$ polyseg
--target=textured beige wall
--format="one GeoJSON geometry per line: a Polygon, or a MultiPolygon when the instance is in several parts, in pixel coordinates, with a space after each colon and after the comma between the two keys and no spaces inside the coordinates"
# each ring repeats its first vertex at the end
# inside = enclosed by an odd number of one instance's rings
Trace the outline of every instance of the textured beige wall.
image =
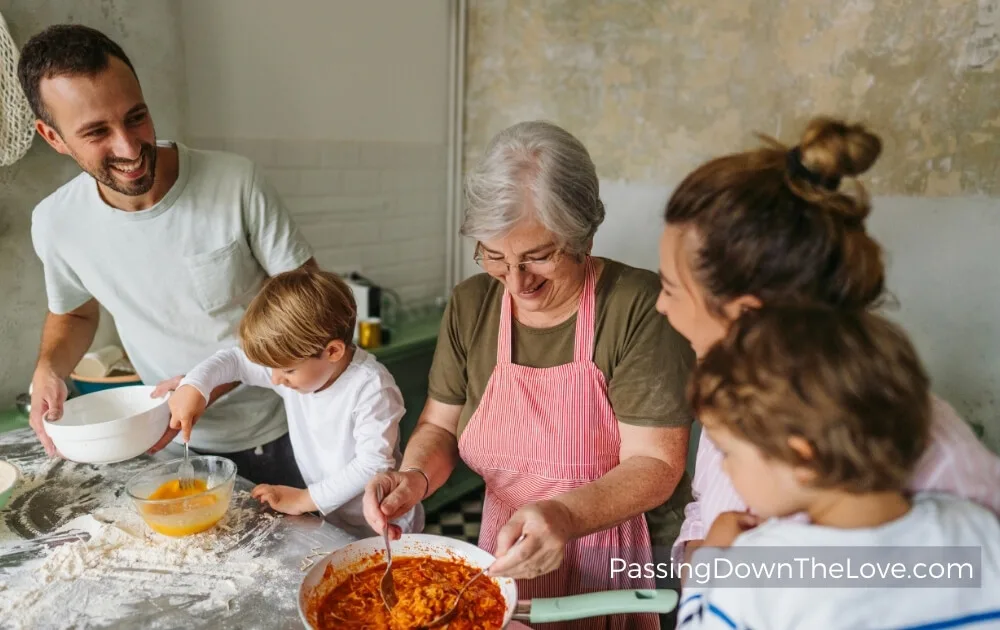
{"type": "MultiPolygon", "coordinates": [[[[470,0],[467,83],[466,149],[473,160],[492,134],[510,123],[540,117],[559,123],[579,136],[591,151],[603,179],[674,184],[691,168],[708,157],[753,145],[755,130],[792,142],[811,115],[827,113],[866,121],[884,137],[887,150],[869,178],[876,193],[931,196],[1000,195],[1000,72],[995,61],[980,68],[970,67],[966,51],[981,10],[976,0],[669,0],[470,0]]],[[[979,0],[983,6],[997,4],[995,0],[979,0]]]]}
{"type": "Polygon", "coordinates": [[[195,138],[371,141],[445,144],[448,106],[449,0],[293,0],[181,0],[181,29],[185,48],[189,134],[195,138]]]}

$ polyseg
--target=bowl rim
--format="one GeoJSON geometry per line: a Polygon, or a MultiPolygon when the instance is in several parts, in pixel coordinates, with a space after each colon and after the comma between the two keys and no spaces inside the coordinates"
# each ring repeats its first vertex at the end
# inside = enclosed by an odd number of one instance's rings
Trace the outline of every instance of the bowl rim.
{"type": "MultiPolygon", "coordinates": [[[[300,619],[306,628],[314,629],[308,618],[308,599],[322,582],[327,567],[333,565],[335,560],[350,559],[357,562],[356,554],[361,558],[370,555],[369,551],[376,552],[384,548],[384,541],[381,536],[374,535],[370,537],[353,540],[325,554],[310,568],[300,580],[298,596],[298,610],[300,619]]],[[[466,541],[439,534],[422,533],[404,533],[401,538],[393,541],[394,546],[405,541],[425,551],[428,546],[445,556],[456,555],[475,568],[485,568],[482,563],[475,562],[471,556],[475,555],[494,560],[495,556],[477,545],[466,541]]],[[[518,590],[515,582],[512,578],[487,576],[499,586],[504,597],[505,609],[503,627],[507,627],[512,619],[518,599],[518,590]]],[[[402,548],[398,549],[394,548],[393,554],[394,558],[421,557],[427,554],[412,555],[407,553],[409,549],[402,548]]],[[[347,567],[341,565],[336,567],[338,571],[347,567]]]]}
{"type": "Polygon", "coordinates": [[[0,468],[6,468],[13,471],[13,477],[9,485],[5,486],[0,486],[0,493],[5,493],[14,488],[20,480],[22,475],[19,467],[12,463],[6,460],[0,460],[0,468]]]}
{"type": "Polygon", "coordinates": [[[126,481],[124,489],[127,496],[133,501],[138,503],[156,505],[173,503],[213,493],[219,488],[234,481],[238,473],[238,468],[235,462],[228,458],[216,455],[199,455],[188,458],[192,462],[196,460],[221,460],[229,463],[232,467],[232,472],[226,476],[223,480],[201,492],[180,497],[165,499],[151,499],[135,496],[132,491],[133,482],[141,476],[159,468],[163,468],[176,463],[183,461],[183,457],[173,459],[159,463],[136,473],[126,481]]]}
{"type": "Polygon", "coordinates": [[[134,419],[161,410],[168,403],[169,395],[165,396],[161,399],[150,399],[158,403],[146,409],[126,415],[120,415],[96,422],[90,422],[83,424],[67,424],[63,420],[81,400],[88,399],[92,401],[99,397],[113,398],[122,396],[124,392],[135,390],[145,390],[152,394],[156,387],[141,384],[129,386],[99,390],[68,399],[63,406],[63,417],[53,422],[43,415],[43,425],[51,438],[50,428],[55,430],[58,438],[68,438],[75,441],[81,441],[79,434],[85,432],[89,433],[84,440],[101,439],[120,432],[119,427],[127,424],[134,419]],[[70,436],[75,433],[76,437],[70,436]]]}

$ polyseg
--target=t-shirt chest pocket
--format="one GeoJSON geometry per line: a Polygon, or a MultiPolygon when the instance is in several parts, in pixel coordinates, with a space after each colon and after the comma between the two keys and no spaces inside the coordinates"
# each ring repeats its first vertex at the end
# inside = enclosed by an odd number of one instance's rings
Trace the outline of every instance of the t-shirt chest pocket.
{"type": "Polygon", "coordinates": [[[195,296],[203,309],[207,312],[217,311],[230,305],[246,295],[259,281],[259,267],[248,246],[242,239],[237,238],[221,248],[207,252],[185,256],[185,263],[192,282],[195,296]]]}

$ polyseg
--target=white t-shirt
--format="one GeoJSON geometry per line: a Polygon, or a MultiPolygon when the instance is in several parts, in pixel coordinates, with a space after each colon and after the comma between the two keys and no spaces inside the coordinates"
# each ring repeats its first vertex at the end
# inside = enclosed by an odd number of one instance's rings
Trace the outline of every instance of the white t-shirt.
{"type": "MultiPolygon", "coordinates": [[[[237,328],[246,307],[268,276],[299,267],[312,256],[312,250],[296,228],[273,189],[266,184],[252,162],[238,155],[189,149],[177,143],[179,169],[177,181],[157,204],[146,210],[128,213],[105,204],[92,177],[83,172],[37,205],[32,218],[32,239],[43,265],[50,312],[63,315],[95,297],[113,317],[126,352],[144,383],[152,384],[183,373],[218,350],[238,345],[237,328]]],[[[202,451],[235,452],[269,443],[288,432],[280,400],[269,391],[242,386],[218,400],[195,427],[190,446],[202,451]]]]}
{"type": "MultiPolygon", "coordinates": [[[[395,469],[401,460],[399,423],[405,412],[402,395],[389,371],[365,350],[357,348],[350,364],[332,384],[320,392],[305,394],[271,383],[271,369],[251,363],[239,347],[220,351],[187,373],[181,384],[193,385],[207,398],[213,388],[223,383],[236,381],[273,389],[284,401],[295,459],[312,499],[329,522],[360,538],[376,535],[363,517],[362,500],[366,484],[378,473],[395,469]]],[[[396,522],[406,532],[422,531],[424,522],[423,506],[419,503],[396,522]]]]}
{"type": "MultiPolygon", "coordinates": [[[[870,584],[863,587],[761,588],[729,588],[713,585],[712,579],[702,586],[689,581],[682,594],[678,619],[679,629],[774,630],[812,629],[835,630],[963,628],[1000,629],[1000,522],[993,513],[965,499],[943,494],[917,494],[911,510],[901,518],[877,528],[840,529],[775,519],[739,536],[730,550],[696,550],[692,563],[706,562],[718,555],[734,563],[743,562],[755,551],[746,547],[790,547],[805,551],[826,547],[849,548],[853,558],[857,547],[981,547],[981,586],[958,588],[888,587],[870,584]]],[[[933,552],[926,567],[905,563],[906,574],[923,576],[947,569],[933,566],[933,552]]],[[[858,550],[856,561],[879,560],[878,552],[858,550]]],[[[807,576],[820,575],[810,560],[807,576]]],[[[859,564],[854,565],[851,575],[865,575],[859,564]]],[[[947,550],[939,558],[960,557],[947,550]]],[[[723,564],[721,571],[731,572],[729,564],[723,564]]]]}

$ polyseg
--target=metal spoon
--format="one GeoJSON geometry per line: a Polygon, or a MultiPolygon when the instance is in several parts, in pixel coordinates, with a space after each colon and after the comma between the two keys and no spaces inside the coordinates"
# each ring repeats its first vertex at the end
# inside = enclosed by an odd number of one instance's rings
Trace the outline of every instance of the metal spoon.
{"type": "MultiPolygon", "coordinates": [[[[453,620],[457,613],[459,603],[466,590],[480,577],[485,574],[489,567],[486,567],[469,580],[459,591],[452,606],[446,612],[425,625],[421,626],[421,630],[437,627],[441,626],[453,620]]],[[[525,537],[524,533],[515,541],[510,550],[511,552],[525,537]]]]}
{"type": "Polygon", "coordinates": [[[437,627],[441,626],[453,620],[457,613],[460,600],[469,586],[485,573],[487,569],[484,569],[479,572],[464,585],[458,593],[452,606],[443,614],[425,625],[421,626],[421,630],[437,627]]]}
{"type": "MultiPolygon", "coordinates": [[[[390,540],[388,533],[388,519],[382,531],[386,547],[387,564],[385,572],[380,583],[380,593],[387,610],[391,610],[398,602],[391,573],[392,560],[390,540]]],[[[382,488],[380,485],[376,487],[376,499],[380,506],[384,497],[382,488]]]]}

